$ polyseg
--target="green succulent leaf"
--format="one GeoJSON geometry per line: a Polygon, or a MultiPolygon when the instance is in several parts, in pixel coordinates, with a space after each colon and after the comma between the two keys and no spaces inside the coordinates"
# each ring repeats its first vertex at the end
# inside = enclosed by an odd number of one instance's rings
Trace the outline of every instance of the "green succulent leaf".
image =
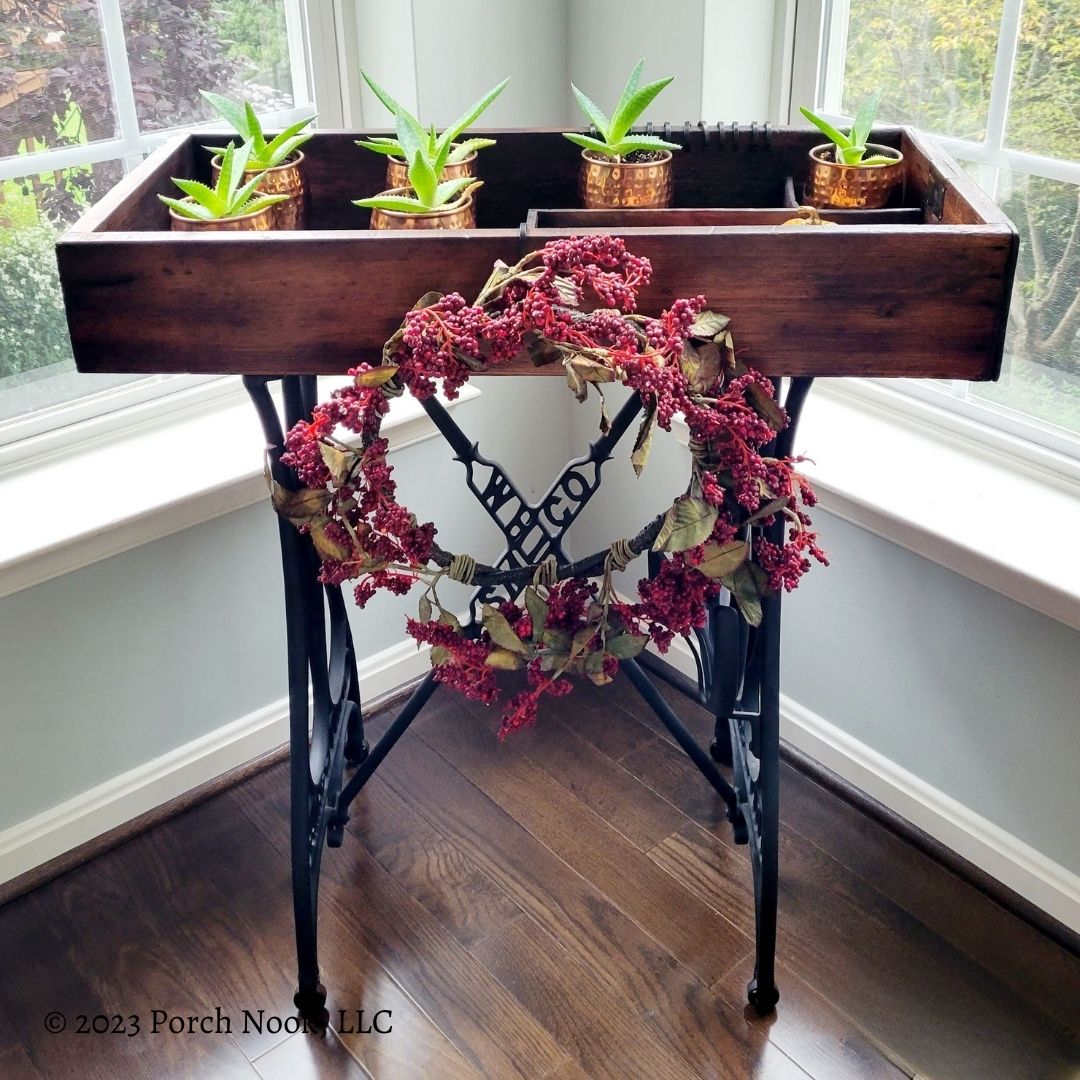
{"type": "Polygon", "coordinates": [[[436,186],[432,207],[440,207],[448,203],[456,197],[467,187],[476,182],[470,177],[464,177],[441,182],[436,186]]]}
{"type": "Polygon", "coordinates": [[[871,167],[896,164],[897,159],[884,155],[872,155],[861,160],[859,164],[863,166],[871,167]]]}
{"type": "Polygon", "coordinates": [[[606,140],[608,136],[609,121],[607,117],[597,105],[573,83],[571,83],[572,90],[583,113],[600,134],[601,138],[606,140]]]}
{"type": "Polygon", "coordinates": [[[228,123],[247,141],[253,134],[248,125],[246,103],[238,103],[212,92],[200,90],[200,94],[223,119],[228,123]]]}
{"type": "Polygon", "coordinates": [[[882,93],[879,89],[863,102],[857,113],[851,129],[850,138],[853,144],[865,144],[869,137],[878,108],[882,93]]]}
{"type": "Polygon", "coordinates": [[[674,80],[674,76],[668,76],[636,89],[626,101],[622,102],[612,117],[607,135],[608,141],[616,143],[623,139],[638,118],[665,87],[674,80]]]}
{"type": "Polygon", "coordinates": [[[390,156],[395,156],[404,160],[404,152],[400,144],[397,140],[383,139],[378,139],[362,140],[358,139],[356,145],[374,152],[390,156]]]}
{"type": "Polygon", "coordinates": [[[446,159],[446,164],[454,164],[462,161],[474,152],[496,145],[496,140],[488,138],[471,138],[451,147],[446,159]]]}
{"type": "Polygon", "coordinates": [[[216,216],[205,207],[197,203],[177,199],[159,194],[158,198],[167,206],[183,217],[196,220],[213,220],[216,216]]]}
{"type": "Polygon", "coordinates": [[[228,194],[229,203],[228,212],[234,214],[239,212],[238,208],[247,204],[254,196],[265,175],[261,172],[250,178],[239,188],[228,194]]]}
{"type": "Polygon", "coordinates": [[[247,215],[256,213],[264,209],[269,206],[285,201],[291,197],[286,194],[276,194],[272,195],[262,195],[254,198],[234,209],[233,214],[236,215],[240,214],[247,215]]]}
{"type": "Polygon", "coordinates": [[[250,102],[245,101],[244,106],[248,133],[247,141],[251,142],[255,153],[260,155],[266,144],[258,118],[250,102]]]}
{"type": "Polygon", "coordinates": [[[174,184],[187,195],[209,211],[212,217],[221,217],[226,215],[228,210],[228,203],[217,192],[206,185],[197,181],[179,178],[173,178],[174,184]]]}
{"type": "Polygon", "coordinates": [[[409,184],[418,199],[430,208],[436,206],[437,184],[437,177],[430,160],[420,147],[412,156],[408,172],[409,184]]]}
{"type": "Polygon", "coordinates": [[[467,128],[471,126],[502,92],[510,80],[509,76],[495,86],[470,106],[465,111],[458,119],[439,136],[436,148],[437,153],[456,140],[467,128]]]}
{"type": "Polygon", "coordinates": [[[397,102],[365,72],[361,71],[362,76],[372,91],[392,116],[396,116],[400,108],[397,102]]]}
{"type": "Polygon", "coordinates": [[[303,142],[311,138],[313,133],[309,132],[301,135],[302,130],[315,119],[314,115],[286,128],[267,144],[262,157],[273,165],[279,164],[288,158],[295,148],[289,150],[283,149],[289,144],[298,139],[303,142]]]}
{"type": "Polygon", "coordinates": [[[666,141],[656,136],[638,135],[631,135],[610,146],[609,151],[624,157],[635,151],[642,150],[665,150],[678,151],[683,148],[678,144],[666,141]]]}
{"type": "Polygon", "coordinates": [[[405,196],[379,196],[353,200],[354,205],[364,208],[384,210],[407,213],[422,213],[429,212],[430,208],[418,199],[405,196]]]}
{"type": "Polygon", "coordinates": [[[615,158],[619,155],[604,142],[583,134],[571,132],[562,133],[568,140],[585,149],[594,151],[606,157],[615,158]]]}
{"type": "Polygon", "coordinates": [[[646,59],[642,56],[635,65],[629,76],[613,112],[613,116],[619,112],[629,101],[637,90],[640,83],[640,79],[646,59]]]}
{"type": "Polygon", "coordinates": [[[800,106],[800,113],[812,124],[816,127],[841,150],[852,145],[852,141],[850,137],[844,134],[830,123],[804,106],[800,106]]]}
{"type": "Polygon", "coordinates": [[[855,144],[845,148],[837,147],[836,150],[839,163],[847,165],[856,165],[861,163],[866,151],[866,146],[861,144],[855,144]]]}
{"type": "Polygon", "coordinates": [[[405,160],[411,164],[417,155],[421,154],[428,158],[426,143],[427,139],[426,133],[414,116],[399,106],[396,116],[396,130],[399,142],[402,148],[405,160]]]}

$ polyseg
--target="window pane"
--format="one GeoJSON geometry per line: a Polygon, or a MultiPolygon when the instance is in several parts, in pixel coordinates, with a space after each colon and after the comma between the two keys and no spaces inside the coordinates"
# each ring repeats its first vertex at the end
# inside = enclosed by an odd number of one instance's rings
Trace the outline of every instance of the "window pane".
{"type": "Polygon", "coordinates": [[[138,378],[130,376],[75,376],[56,267],[54,244],[60,232],[119,178],[121,171],[117,161],[0,182],[0,422],[138,378]]]}
{"type": "Polygon", "coordinates": [[[862,101],[879,88],[884,90],[879,115],[883,121],[910,124],[959,138],[981,140],[985,134],[991,84],[1001,19],[1001,0],[932,0],[920,4],[907,0],[850,0],[850,15],[841,109],[853,116],[862,101]]]}
{"type": "Polygon", "coordinates": [[[1020,232],[1021,244],[1002,379],[998,384],[972,384],[970,396],[1007,406],[1080,435],[1080,187],[1002,169],[997,198],[1020,232]]]}
{"type": "Polygon", "coordinates": [[[0,157],[114,137],[117,132],[97,0],[58,0],[54,4],[35,0],[1,0],[0,5],[0,157]]]}
{"type": "Polygon", "coordinates": [[[1009,109],[1006,141],[1010,147],[1040,155],[1071,160],[1080,159],[1080,4],[1075,0],[1029,0],[1024,7],[1009,109]]]}
{"type": "Polygon", "coordinates": [[[137,114],[141,130],[157,130],[214,119],[215,115],[199,95],[200,88],[233,97],[247,97],[260,113],[290,108],[294,105],[284,0],[186,0],[182,3],[153,0],[121,0],[122,11],[137,114]]]}

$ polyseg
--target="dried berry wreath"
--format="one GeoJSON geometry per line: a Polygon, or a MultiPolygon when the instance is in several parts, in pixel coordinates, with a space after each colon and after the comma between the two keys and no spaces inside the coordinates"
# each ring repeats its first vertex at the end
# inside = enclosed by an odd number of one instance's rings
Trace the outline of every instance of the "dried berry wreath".
{"type": "Polygon", "coordinates": [[[458,294],[425,294],[384,348],[380,367],[363,364],[349,372],[355,379],[288,432],[283,460],[306,486],[295,492],[272,486],[276,510],[310,535],[321,560],[320,582],[336,585],[356,578],[355,599],[362,608],[380,588],[402,596],[418,583],[424,585],[417,618],[406,622],[410,635],[429,646],[437,680],[487,704],[499,698],[498,671],[525,668],[528,683],[505,707],[499,737],[534,720],[540,697],[570,692],[567,674],[585,675],[598,685],[612,680],[620,660],[638,655],[650,641],[665,652],[674,637],[704,626],[707,606],[726,587],[748,623],[760,622],[762,595],[795,587],[813,558],[826,563],[805,510],[816,498],[792,460],[761,453],[787,421],[769,380],[735,357],[727,318],[705,309],[705,297],[677,300],[657,319],[636,314],[637,294],[652,276],[649,262],[628,252],[620,237],[591,236],[553,241],[511,267],[499,261],[473,305],[458,294]],[[499,570],[438,547],[433,523],[421,523],[398,501],[381,426],[391,398],[407,389],[419,399],[432,395],[438,381],[451,399],[473,374],[507,362],[524,352],[537,364],[561,363],[579,401],[606,382],[619,382],[639,393],[645,411],[631,457],[638,475],[645,465],[656,425],[669,431],[673,417],[681,413],[690,431],[692,470],[687,492],[634,536],[575,563],[499,570]],[[479,586],[506,586],[523,601],[483,606],[482,624],[463,627],[438,598],[437,585],[444,577],[479,586]],[[639,601],[627,603],[613,590],[612,574],[649,549],[664,553],[658,573],[638,583],[639,601]],[[767,525],[786,517],[783,544],[750,537],[750,524],[767,525]],[[339,428],[359,435],[359,441],[340,438],[339,428]],[[587,308],[590,291],[604,306],[587,308]]]}

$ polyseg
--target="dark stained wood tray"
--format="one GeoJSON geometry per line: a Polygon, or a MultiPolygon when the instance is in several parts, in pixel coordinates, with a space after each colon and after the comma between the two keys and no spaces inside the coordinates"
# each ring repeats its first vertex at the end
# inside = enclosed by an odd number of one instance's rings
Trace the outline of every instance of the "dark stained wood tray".
{"type": "MultiPolygon", "coordinates": [[[[774,375],[905,376],[991,380],[999,374],[1018,240],[1012,224],[945,153],[909,129],[878,129],[873,140],[902,149],[908,165],[904,191],[885,211],[837,211],[838,227],[783,228],[791,200],[806,178],[807,152],[821,136],[801,129],[686,127],[671,134],[685,149],[674,157],[674,208],[668,211],[584,211],[577,208],[578,150],[555,130],[495,131],[498,144],[480,155],[479,228],[463,232],[369,232],[367,214],[350,201],[383,189],[384,160],[353,145],[358,132],[318,132],[305,147],[311,204],[307,229],[291,233],[169,233],[167,212],[156,196],[171,191],[170,176],[208,179],[209,155],[200,144],[220,143],[220,135],[179,136],[149,156],[59,241],[57,254],[76,364],[86,372],[237,372],[257,374],[337,373],[376,354],[417,298],[431,289],[474,296],[497,258],[509,262],[553,237],[599,231],[625,235],[631,250],[653,260],[655,284],[642,295],[641,311],[657,312],[675,297],[705,293],[712,307],[732,317],[736,343],[749,362],[774,375]]],[[[524,360],[498,370],[511,374],[538,371],[524,360]]]]}

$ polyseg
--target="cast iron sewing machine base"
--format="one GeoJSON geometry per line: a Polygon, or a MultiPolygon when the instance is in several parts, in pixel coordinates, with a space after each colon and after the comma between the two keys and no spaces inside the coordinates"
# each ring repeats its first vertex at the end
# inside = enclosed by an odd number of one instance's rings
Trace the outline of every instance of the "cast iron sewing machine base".
{"type": "MultiPolygon", "coordinates": [[[[341,589],[317,584],[319,559],[309,539],[283,519],[278,519],[285,590],[290,715],[291,860],[299,987],[293,1002],[310,1026],[324,1029],[329,1019],[317,958],[318,889],[323,848],[340,846],[352,801],[439,685],[429,671],[383,736],[370,748],[365,739],[354,644],[341,589]]],[[[756,960],[747,1000],[761,1016],[772,1012],[779,998],[774,979],[778,876],[779,691],[780,597],[765,599],[761,625],[751,628],[724,598],[711,605],[706,626],[689,642],[697,667],[697,680],[689,680],[647,654],[620,664],[628,678],[725,803],[735,842],[750,846],[755,895],[756,960]],[[706,751],[693,737],[648,676],[647,669],[709,709],[716,719],[713,743],[706,751]],[[734,781],[729,784],[715,763],[731,767],[734,781]]],[[[601,468],[642,407],[634,394],[585,456],[570,462],[538,503],[530,504],[498,464],[482,456],[436,399],[424,401],[425,409],[464,467],[467,486],[502,532],[506,545],[497,566],[533,566],[552,554],[562,563],[569,561],[563,546],[567,531],[600,485],[601,468]]],[[[296,489],[296,476],[280,464],[285,430],[311,413],[318,396],[313,376],[248,377],[244,383],[257,409],[269,444],[270,467],[277,483],[296,489]],[[269,391],[276,380],[282,384],[282,415],[269,391]]],[[[791,422],[770,450],[775,455],[790,455],[797,421],[812,378],[788,379],[783,401],[791,422]]],[[[469,607],[474,620],[481,604],[499,596],[477,589],[469,607]]],[[[774,542],[781,540],[782,521],[763,531],[774,542]]]]}

